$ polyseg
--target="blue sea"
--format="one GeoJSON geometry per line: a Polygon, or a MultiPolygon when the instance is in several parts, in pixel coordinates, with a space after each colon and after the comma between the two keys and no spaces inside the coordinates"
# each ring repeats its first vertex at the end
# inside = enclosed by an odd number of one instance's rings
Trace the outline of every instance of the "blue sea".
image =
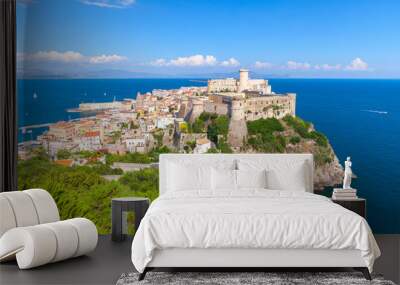
{"type": "MultiPolygon", "coordinates": [[[[322,79],[271,79],[270,83],[274,92],[297,92],[297,115],[306,120],[313,122],[316,128],[327,135],[341,163],[350,155],[353,162],[353,170],[358,177],[353,184],[358,190],[358,195],[367,199],[367,219],[375,233],[384,233],[389,234],[400,233],[400,80],[322,79]]],[[[80,114],[65,112],[70,108],[76,108],[81,102],[103,102],[136,97],[137,92],[146,92],[155,89],[170,89],[185,86],[203,86],[207,82],[187,79],[84,79],[80,80],[18,80],[18,96],[19,126],[40,124],[78,118],[80,114]]],[[[46,129],[41,128],[25,134],[19,133],[19,140],[30,140],[46,129]]]]}

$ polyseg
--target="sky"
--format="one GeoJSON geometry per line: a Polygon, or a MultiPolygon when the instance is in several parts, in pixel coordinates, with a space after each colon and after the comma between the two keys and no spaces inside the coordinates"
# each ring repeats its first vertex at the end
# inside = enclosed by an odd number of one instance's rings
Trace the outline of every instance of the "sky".
{"type": "Polygon", "coordinates": [[[80,77],[103,76],[109,77],[128,76],[181,76],[235,73],[240,68],[247,68],[255,73],[273,77],[365,78],[400,78],[400,0],[304,0],[300,1],[290,0],[243,1],[239,0],[157,0],[17,0],[17,53],[19,73],[27,75],[52,75],[80,77]]]}

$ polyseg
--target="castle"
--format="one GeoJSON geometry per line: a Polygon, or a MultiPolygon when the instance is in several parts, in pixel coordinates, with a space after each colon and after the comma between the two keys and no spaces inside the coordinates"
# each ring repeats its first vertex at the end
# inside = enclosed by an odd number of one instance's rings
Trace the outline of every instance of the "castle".
{"type": "Polygon", "coordinates": [[[226,115],[230,117],[230,123],[228,141],[232,147],[237,149],[242,146],[247,137],[247,128],[246,121],[251,121],[260,119],[273,118],[281,119],[287,115],[295,116],[296,110],[296,94],[292,93],[280,94],[275,94],[272,90],[267,80],[261,79],[249,79],[249,71],[242,68],[239,72],[239,79],[232,78],[209,80],[207,90],[207,98],[201,97],[191,97],[181,102],[181,110],[185,110],[182,115],[187,121],[192,122],[203,112],[213,113],[220,115],[226,115]]]}
{"type": "Polygon", "coordinates": [[[269,85],[267,80],[261,79],[249,79],[249,71],[245,69],[239,69],[239,79],[230,78],[222,79],[218,79],[208,80],[208,93],[229,92],[255,91],[260,92],[263,94],[271,94],[271,86],[269,85]]]}
{"type": "MultiPolygon", "coordinates": [[[[287,115],[295,116],[296,100],[296,94],[292,93],[280,94],[275,94],[272,90],[267,80],[261,79],[249,79],[249,71],[242,68],[239,72],[239,80],[233,78],[212,80],[208,80],[208,99],[203,102],[203,111],[220,115],[227,115],[234,118],[232,105],[232,101],[237,100],[242,101],[241,107],[244,114],[244,119],[250,121],[265,118],[282,118],[287,115]]],[[[200,108],[197,106],[197,114],[200,108]]],[[[197,105],[202,103],[197,102],[197,105]]]]}

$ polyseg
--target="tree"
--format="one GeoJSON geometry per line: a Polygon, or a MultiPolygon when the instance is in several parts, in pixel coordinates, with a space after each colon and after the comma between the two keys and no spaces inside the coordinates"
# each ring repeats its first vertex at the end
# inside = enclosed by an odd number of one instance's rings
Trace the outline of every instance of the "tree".
{"type": "Polygon", "coordinates": [[[228,134],[229,128],[229,120],[228,116],[224,115],[220,115],[222,116],[218,116],[215,120],[215,126],[216,124],[218,134],[226,136],[228,134]]]}
{"type": "Polygon", "coordinates": [[[71,168],[57,165],[47,160],[44,160],[38,157],[33,158],[25,161],[19,161],[18,166],[18,185],[19,189],[40,188],[46,189],[54,198],[59,209],[61,218],[66,219],[73,218],[78,216],[90,219],[94,222],[98,230],[99,234],[109,234],[111,230],[111,216],[110,198],[132,196],[147,197],[153,200],[158,196],[158,169],[150,168],[138,171],[126,173],[119,181],[107,181],[98,174],[104,170],[108,170],[108,166],[101,166],[96,164],[92,167],[86,166],[79,166],[71,168]]]}
{"type": "Polygon", "coordinates": [[[294,145],[299,143],[301,139],[300,138],[299,136],[294,136],[292,137],[291,137],[289,141],[290,141],[291,144],[295,144],[294,145]]]}
{"type": "Polygon", "coordinates": [[[209,140],[213,142],[217,145],[218,143],[218,130],[216,125],[214,124],[210,124],[208,127],[207,132],[207,136],[209,140]]]}
{"type": "Polygon", "coordinates": [[[215,143],[217,146],[218,144],[218,136],[221,135],[226,138],[227,135],[229,130],[229,120],[228,116],[224,115],[220,115],[222,116],[218,116],[212,117],[211,122],[208,126],[207,131],[207,135],[208,139],[215,143]]]}
{"type": "Polygon", "coordinates": [[[183,133],[188,133],[188,124],[186,122],[182,122],[179,126],[180,131],[183,133]]]}
{"type": "Polygon", "coordinates": [[[193,150],[196,146],[196,141],[190,141],[186,142],[186,145],[191,149],[189,150],[193,150]]]}
{"type": "Polygon", "coordinates": [[[59,160],[65,159],[69,159],[71,156],[71,152],[69,150],[63,149],[61,149],[57,151],[57,159],[61,159],[59,160]]]}
{"type": "Polygon", "coordinates": [[[203,133],[205,130],[205,122],[199,118],[198,117],[192,125],[192,131],[195,133],[203,133]]]}
{"type": "Polygon", "coordinates": [[[217,118],[218,115],[213,113],[203,112],[202,112],[199,117],[199,119],[200,119],[205,122],[209,120],[213,120],[217,118]]]}

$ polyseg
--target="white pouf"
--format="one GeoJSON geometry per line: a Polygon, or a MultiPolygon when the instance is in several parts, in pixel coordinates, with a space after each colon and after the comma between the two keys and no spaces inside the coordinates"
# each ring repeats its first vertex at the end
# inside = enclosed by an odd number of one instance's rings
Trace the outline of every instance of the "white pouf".
{"type": "Polygon", "coordinates": [[[94,224],[90,220],[83,218],[76,218],[63,221],[59,221],[59,215],[58,210],[54,201],[50,194],[46,191],[41,189],[31,189],[31,190],[0,193],[0,212],[1,216],[0,229],[0,261],[10,260],[16,258],[18,265],[20,269],[26,269],[83,255],[93,251],[96,247],[98,239],[97,229],[94,224]]]}

